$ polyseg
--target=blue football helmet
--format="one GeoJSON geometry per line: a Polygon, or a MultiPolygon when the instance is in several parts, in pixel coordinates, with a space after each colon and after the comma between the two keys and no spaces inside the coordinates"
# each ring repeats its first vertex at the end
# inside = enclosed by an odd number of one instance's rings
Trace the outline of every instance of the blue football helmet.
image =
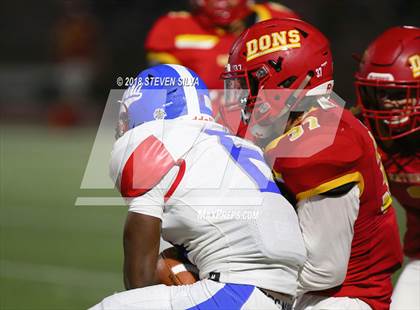
{"type": "Polygon", "coordinates": [[[119,137],[129,130],[147,122],[164,119],[174,119],[183,117],[189,119],[212,119],[212,111],[209,92],[205,84],[202,80],[193,70],[180,65],[162,64],[146,69],[139,73],[134,82],[125,92],[121,101],[120,116],[117,132],[117,137],[119,137]]]}

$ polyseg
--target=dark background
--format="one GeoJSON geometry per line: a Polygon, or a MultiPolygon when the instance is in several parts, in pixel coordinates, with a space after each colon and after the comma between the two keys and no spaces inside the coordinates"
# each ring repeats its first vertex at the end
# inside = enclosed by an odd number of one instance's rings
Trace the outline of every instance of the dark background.
{"type": "MultiPolygon", "coordinates": [[[[330,39],[335,63],[335,89],[351,106],[355,97],[353,93],[353,76],[356,66],[351,53],[360,54],[372,39],[388,27],[398,25],[418,25],[420,18],[420,1],[412,0],[370,0],[366,1],[344,0],[319,0],[315,1],[295,0],[283,0],[282,4],[287,6],[296,12],[304,19],[315,25],[330,39]]],[[[115,79],[119,76],[133,76],[145,67],[145,52],[143,46],[146,35],[155,19],[169,10],[188,10],[188,0],[176,1],[155,0],[151,1],[129,0],[86,0],[85,7],[97,24],[99,29],[98,34],[102,60],[100,70],[93,82],[93,94],[99,107],[104,104],[110,88],[115,88],[115,79]]],[[[54,58],[52,35],[57,20],[63,13],[63,4],[70,1],[17,1],[2,1],[0,8],[0,37],[2,41],[0,51],[0,68],[16,71],[35,64],[48,66],[54,58]]],[[[49,100],[53,95],[44,89],[40,92],[41,102],[49,100]]],[[[7,76],[0,80],[2,88],[6,87],[10,90],[7,76]]],[[[1,98],[0,93],[0,102],[9,105],[14,103],[1,98]]],[[[18,82],[17,87],[25,87],[18,82]]]]}

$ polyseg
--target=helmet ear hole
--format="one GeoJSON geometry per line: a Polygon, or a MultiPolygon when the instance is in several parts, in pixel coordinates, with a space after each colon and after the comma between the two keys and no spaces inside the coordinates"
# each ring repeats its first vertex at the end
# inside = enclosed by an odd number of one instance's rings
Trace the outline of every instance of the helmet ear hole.
{"type": "Polygon", "coordinates": [[[248,78],[249,82],[250,92],[253,96],[257,96],[258,92],[259,85],[259,81],[257,77],[255,77],[251,74],[248,74],[248,78]]]}
{"type": "Polygon", "coordinates": [[[282,70],[282,66],[283,58],[281,57],[279,57],[277,61],[277,62],[273,60],[272,59],[268,61],[268,64],[274,69],[275,69],[276,72],[280,72],[282,70]]]}
{"type": "Polygon", "coordinates": [[[307,74],[307,75],[309,78],[309,79],[306,86],[304,87],[310,87],[311,85],[312,77],[316,76],[315,75],[314,71],[309,71],[307,74]]]}
{"type": "Polygon", "coordinates": [[[297,30],[298,30],[303,37],[306,38],[308,37],[308,33],[299,28],[294,28],[297,30]]]}
{"type": "Polygon", "coordinates": [[[278,84],[276,85],[280,88],[290,88],[291,85],[297,80],[297,76],[291,76],[289,77],[278,84]]]}

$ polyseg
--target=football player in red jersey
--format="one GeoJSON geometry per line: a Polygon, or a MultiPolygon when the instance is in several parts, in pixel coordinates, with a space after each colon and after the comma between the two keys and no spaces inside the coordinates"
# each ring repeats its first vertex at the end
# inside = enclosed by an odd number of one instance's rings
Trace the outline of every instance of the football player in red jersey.
{"type": "Polygon", "coordinates": [[[402,254],[396,219],[381,161],[373,138],[366,127],[351,114],[336,103],[331,92],[333,81],[332,57],[328,40],[313,26],[295,19],[274,19],[253,25],[238,38],[231,50],[228,64],[222,77],[225,81],[226,106],[242,106],[242,128],[238,133],[252,137],[264,148],[267,160],[271,163],[274,173],[295,198],[299,220],[308,254],[308,258],[301,271],[299,282],[300,296],[296,302],[296,309],[388,309],[391,301],[392,286],[391,275],[402,263],[402,254]]]}
{"type": "MultiPolygon", "coordinates": [[[[284,6],[271,2],[256,4],[248,0],[191,0],[192,12],[171,12],[157,20],[148,34],[145,45],[148,60],[151,64],[162,63],[180,64],[188,67],[197,72],[211,90],[223,90],[223,83],[219,77],[227,62],[229,49],[238,35],[247,27],[259,21],[266,20],[271,18],[292,17],[297,18],[296,14],[284,6]]],[[[219,118],[218,103],[218,92],[212,92],[213,100],[213,112],[216,119],[223,123],[219,118]]],[[[224,115],[229,119],[226,123],[234,123],[233,127],[238,124],[239,111],[224,115]]]]}
{"type": "Polygon", "coordinates": [[[406,211],[407,217],[407,230],[404,240],[404,253],[409,259],[399,279],[393,294],[391,307],[397,309],[420,309],[420,158],[420,28],[403,26],[390,28],[383,33],[370,44],[361,60],[359,69],[356,75],[356,90],[358,102],[366,125],[371,129],[381,150],[385,169],[388,175],[392,195],[396,197],[406,211]]]}

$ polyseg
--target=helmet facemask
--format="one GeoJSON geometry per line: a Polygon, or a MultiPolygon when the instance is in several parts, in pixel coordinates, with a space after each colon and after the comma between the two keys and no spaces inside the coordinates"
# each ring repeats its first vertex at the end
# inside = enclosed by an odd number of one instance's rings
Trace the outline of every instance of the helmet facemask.
{"type": "Polygon", "coordinates": [[[288,76],[275,86],[271,85],[270,80],[276,72],[280,72],[280,68],[274,72],[269,69],[269,65],[264,64],[247,72],[241,71],[226,73],[222,75],[225,83],[225,99],[223,109],[230,110],[241,110],[241,121],[246,125],[252,124],[250,127],[252,134],[258,138],[267,138],[267,136],[273,134],[273,130],[277,131],[280,127],[282,134],[286,126],[287,118],[284,118],[297,106],[309,101],[316,101],[315,97],[305,97],[308,90],[306,89],[313,75],[312,71],[299,79],[294,75],[288,76]]]}
{"type": "MultiPolygon", "coordinates": [[[[241,71],[231,72],[230,70],[221,76],[224,80],[225,97],[224,104],[224,108],[228,110],[241,110],[241,119],[245,124],[249,123],[252,113],[257,102],[260,104],[264,104],[261,97],[258,97],[259,89],[269,77],[269,72],[264,65],[254,70],[249,71],[241,71]]],[[[262,115],[268,111],[268,106],[266,105],[261,108],[262,115]]]]}
{"type": "Polygon", "coordinates": [[[206,26],[210,25],[225,28],[227,28],[233,23],[240,20],[248,15],[250,12],[248,1],[244,0],[190,0],[193,9],[196,13],[195,16],[206,26]]]}
{"type": "Polygon", "coordinates": [[[357,102],[362,112],[366,124],[370,129],[375,137],[384,141],[402,138],[420,130],[420,49],[420,28],[409,26],[396,26],[386,30],[371,42],[359,60],[359,68],[355,75],[355,82],[357,98],[357,102]]]}
{"type": "Polygon", "coordinates": [[[358,103],[361,107],[363,116],[376,137],[382,140],[391,140],[400,138],[408,135],[416,131],[420,130],[420,82],[416,83],[410,83],[391,81],[385,81],[362,79],[359,78],[356,82],[356,88],[358,103]]]}
{"type": "Polygon", "coordinates": [[[129,116],[128,109],[124,102],[120,100],[120,109],[118,121],[117,126],[115,129],[115,137],[116,141],[118,139],[126,133],[129,129],[129,116]]]}

